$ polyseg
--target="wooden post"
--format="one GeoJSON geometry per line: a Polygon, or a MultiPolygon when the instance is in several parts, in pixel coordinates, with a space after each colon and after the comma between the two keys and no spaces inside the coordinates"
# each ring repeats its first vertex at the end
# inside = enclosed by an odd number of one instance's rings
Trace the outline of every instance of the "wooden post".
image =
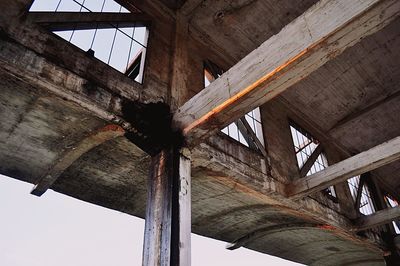
{"type": "Polygon", "coordinates": [[[191,209],[191,193],[190,160],[188,150],[184,149],[169,148],[163,150],[152,158],[150,173],[148,180],[148,195],[146,211],[143,257],[143,266],[149,266],[190,265],[191,209]]]}

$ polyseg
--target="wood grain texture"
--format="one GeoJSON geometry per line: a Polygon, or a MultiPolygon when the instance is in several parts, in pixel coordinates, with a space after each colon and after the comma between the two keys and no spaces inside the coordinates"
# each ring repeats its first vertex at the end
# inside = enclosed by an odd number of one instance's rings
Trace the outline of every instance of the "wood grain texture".
{"type": "Polygon", "coordinates": [[[313,193],[344,181],[351,177],[362,174],[397,160],[400,158],[400,136],[399,136],[382,144],[360,153],[354,156],[328,167],[321,171],[314,174],[298,180],[287,186],[287,193],[289,197],[296,198],[301,198],[313,193]]]}
{"type": "Polygon", "coordinates": [[[177,150],[176,148],[163,149],[158,155],[152,157],[151,168],[148,183],[148,196],[147,200],[143,255],[143,266],[174,265],[186,265],[190,266],[191,255],[191,197],[190,156],[186,149],[177,150]]]}
{"type": "Polygon", "coordinates": [[[341,0],[322,0],[256,49],[202,91],[187,102],[176,112],[173,119],[175,128],[180,129],[187,138],[189,143],[193,143],[207,137],[256,107],[268,101],[307,76],[327,62],[358,42],[363,38],[379,30],[389,23],[400,14],[400,2],[392,0],[347,1],[341,0]]]}
{"type": "Polygon", "coordinates": [[[356,220],[356,227],[352,230],[356,231],[360,231],[372,228],[377,226],[386,224],[391,222],[400,218],[400,206],[396,206],[396,207],[384,209],[367,216],[364,216],[356,220]]]}

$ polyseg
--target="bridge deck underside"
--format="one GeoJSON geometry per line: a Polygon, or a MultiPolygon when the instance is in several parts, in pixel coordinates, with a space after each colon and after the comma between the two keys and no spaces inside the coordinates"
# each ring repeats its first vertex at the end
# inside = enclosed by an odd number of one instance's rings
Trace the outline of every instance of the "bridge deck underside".
{"type": "MultiPolygon", "coordinates": [[[[230,242],[256,232],[250,241],[244,244],[247,248],[311,265],[338,265],[358,262],[364,265],[384,265],[381,253],[378,248],[368,248],[355,238],[341,237],[334,233],[335,229],[317,226],[320,222],[309,217],[300,215],[294,210],[267,202],[261,197],[239,185],[241,177],[233,175],[231,170],[217,160],[203,157],[214,147],[201,145],[193,151],[192,212],[193,232],[206,236],[230,242]],[[275,225],[282,225],[281,229],[275,225]]],[[[107,123],[93,116],[79,106],[50,94],[3,71],[0,76],[0,173],[33,184],[37,183],[60,158],[62,154],[78,141],[97,129],[104,127],[107,123]]],[[[146,198],[146,183],[149,166],[149,156],[123,136],[104,143],[85,154],[72,164],[57,180],[51,188],[56,191],[82,200],[140,217],[144,217],[146,198]]]]}

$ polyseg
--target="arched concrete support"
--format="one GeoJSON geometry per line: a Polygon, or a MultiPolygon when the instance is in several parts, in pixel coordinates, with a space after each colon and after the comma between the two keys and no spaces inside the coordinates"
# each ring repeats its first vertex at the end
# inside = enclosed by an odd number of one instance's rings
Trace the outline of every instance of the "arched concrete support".
{"type": "Polygon", "coordinates": [[[105,142],[120,136],[123,136],[125,133],[124,129],[117,125],[108,125],[96,131],[92,134],[84,138],[71,148],[66,151],[59,159],[55,164],[40,180],[34,187],[30,194],[40,196],[45,193],[64,171],[85,153],[105,142]]]}
{"type": "Polygon", "coordinates": [[[319,224],[307,223],[290,223],[288,224],[279,224],[270,226],[255,230],[227,245],[226,248],[230,250],[234,250],[243,246],[253,241],[254,240],[264,236],[267,234],[279,231],[287,230],[291,228],[310,228],[308,227],[317,228],[323,228],[324,226],[319,224]]]}

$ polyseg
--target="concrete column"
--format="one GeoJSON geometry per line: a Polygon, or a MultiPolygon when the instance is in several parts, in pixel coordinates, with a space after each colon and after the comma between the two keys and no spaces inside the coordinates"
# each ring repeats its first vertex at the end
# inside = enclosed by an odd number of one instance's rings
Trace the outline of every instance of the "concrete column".
{"type": "Polygon", "coordinates": [[[148,196],[147,201],[143,256],[143,266],[157,266],[182,265],[189,266],[191,259],[190,251],[191,223],[191,193],[190,158],[188,150],[184,149],[169,148],[163,150],[158,154],[153,156],[148,181],[148,196]]]}

